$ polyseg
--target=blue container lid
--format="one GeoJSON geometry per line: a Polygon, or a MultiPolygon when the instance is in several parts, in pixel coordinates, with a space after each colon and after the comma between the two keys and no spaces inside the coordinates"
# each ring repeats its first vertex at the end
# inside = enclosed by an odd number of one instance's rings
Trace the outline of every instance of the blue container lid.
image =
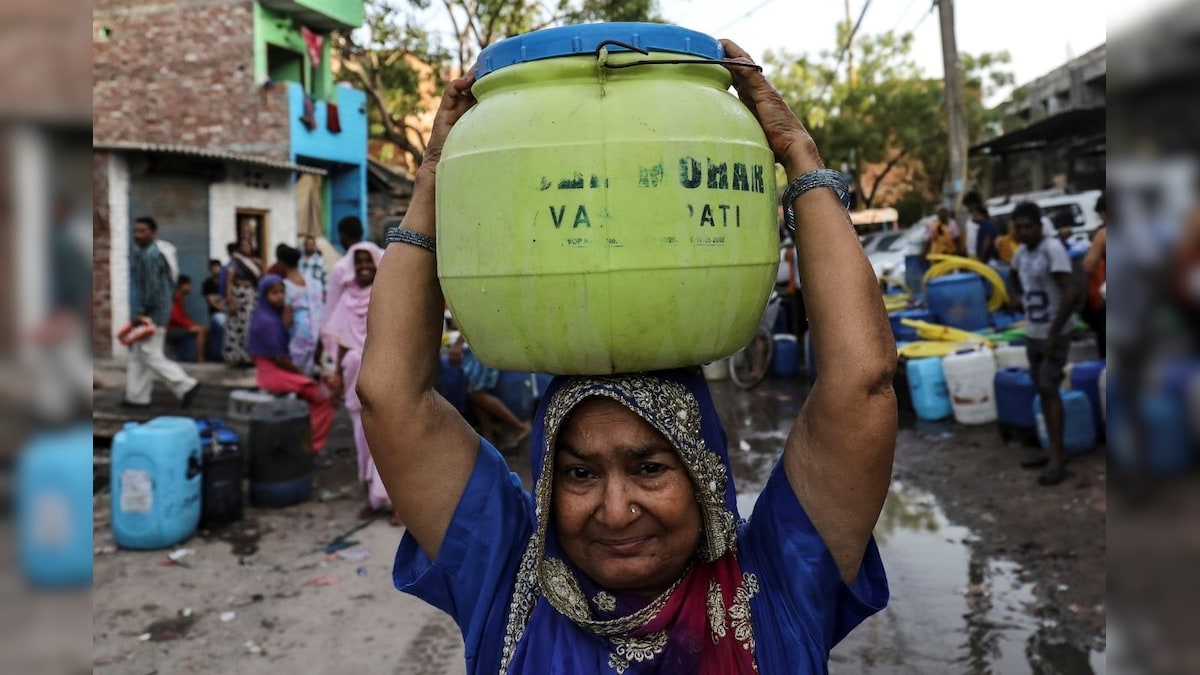
{"type": "MultiPolygon", "coordinates": [[[[507,66],[551,58],[595,53],[602,41],[615,40],[649,51],[669,52],[713,59],[723,59],[723,49],[718,40],[703,33],[665,24],[626,22],[614,22],[567,26],[545,29],[504,39],[485,48],[479,55],[476,74],[479,78],[507,66]]],[[[616,45],[608,45],[610,52],[629,51],[616,45]]]]}
{"type": "Polygon", "coordinates": [[[226,428],[221,428],[216,431],[216,439],[219,444],[235,444],[239,443],[239,437],[236,431],[226,428]]]}

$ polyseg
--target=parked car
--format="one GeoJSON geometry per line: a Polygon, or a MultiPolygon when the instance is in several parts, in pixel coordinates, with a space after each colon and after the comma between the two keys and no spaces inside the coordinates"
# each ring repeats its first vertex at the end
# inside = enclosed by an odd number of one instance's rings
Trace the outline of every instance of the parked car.
{"type": "Polygon", "coordinates": [[[882,237],[868,253],[869,260],[877,277],[888,275],[903,280],[905,272],[905,256],[912,254],[919,254],[926,238],[926,225],[923,221],[904,230],[882,233],[887,236],[882,237]]]}
{"type": "Polygon", "coordinates": [[[1063,190],[1047,190],[1047,191],[1019,194],[989,199],[986,203],[990,216],[1002,234],[1009,230],[1012,212],[1017,204],[1026,201],[1032,201],[1042,208],[1044,217],[1049,220],[1056,230],[1068,225],[1073,229],[1068,244],[1089,243],[1092,236],[1101,224],[1099,216],[1095,211],[1096,202],[1101,193],[1098,189],[1075,193],[1069,193],[1063,190]]]}

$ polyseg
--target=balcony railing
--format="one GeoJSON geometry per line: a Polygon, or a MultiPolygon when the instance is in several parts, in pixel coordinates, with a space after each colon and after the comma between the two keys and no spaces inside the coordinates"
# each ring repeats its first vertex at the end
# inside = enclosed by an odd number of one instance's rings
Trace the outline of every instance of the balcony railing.
{"type": "Polygon", "coordinates": [[[259,0],[261,5],[295,17],[299,22],[312,28],[324,31],[355,29],[360,26],[364,19],[364,0],[259,0]]]}

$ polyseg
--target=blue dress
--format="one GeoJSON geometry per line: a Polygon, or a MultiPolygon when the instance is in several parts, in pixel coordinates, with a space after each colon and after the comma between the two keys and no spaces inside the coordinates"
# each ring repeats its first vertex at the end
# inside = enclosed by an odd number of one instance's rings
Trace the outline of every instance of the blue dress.
{"type": "MultiPolygon", "coordinates": [[[[738,524],[738,556],[743,569],[758,576],[761,591],[749,601],[760,673],[826,673],[829,652],[849,631],[888,603],[888,586],[875,540],[870,541],[854,584],[845,584],[829,551],[796,498],[781,465],[777,464],[755,507],[751,518],[738,524]]],[[[416,596],[448,613],[458,623],[464,638],[468,674],[498,674],[505,629],[520,558],[535,527],[534,502],[496,449],[483,439],[476,464],[447,531],[437,561],[430,561],[412,537],[405,533],[397,552],[393,573],[396,589],[416,596]]],[[[561,673],[615,673],[607,662],[608,652],[603,640],[579,639],[573,654],[563,655],[561,673]]]]}

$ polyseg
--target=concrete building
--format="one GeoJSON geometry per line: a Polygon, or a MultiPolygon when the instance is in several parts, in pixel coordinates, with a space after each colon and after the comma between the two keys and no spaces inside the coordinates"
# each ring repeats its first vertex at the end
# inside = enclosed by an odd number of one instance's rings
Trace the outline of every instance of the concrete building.
{"type": "MultiPolygon", "coordinates": [[[[331,32],[355,29],[364,19],[362,0],[97,0],[93,16],[93,244],[95,253],[93,345],[98,356],[123,354],[112,335],[130,316],[128,253],[133,219],[144,214],[157,219],[161,237],[177,246],[181,273],[202,279],[210,258],[226,259],[226,244],[244,240],[269,261],[278,242],[294,244],[306,232],[331,236],[337,220],[351,214],[367,220],[367,119],[364,92],[333,82],[330,66],[331,32]]],[[[206,316],[202,299],[194,292],[187,308],[194,319],[206,316]]]]}
{"type": "Polygon", "coordinates": [[[971,148],[971,155],[987,157],[992,163],[992,187],[987,192],[996,195],[1014,194],[1050,188],[1063,188],[1071,190],[1100,189],[1104,188],[1106,149],[1106,45],[1101,45],[1045,75],[1014,90],[1011,100],[999,106],[1004,115],[1002,133],[994,138],[971,148]]]}

